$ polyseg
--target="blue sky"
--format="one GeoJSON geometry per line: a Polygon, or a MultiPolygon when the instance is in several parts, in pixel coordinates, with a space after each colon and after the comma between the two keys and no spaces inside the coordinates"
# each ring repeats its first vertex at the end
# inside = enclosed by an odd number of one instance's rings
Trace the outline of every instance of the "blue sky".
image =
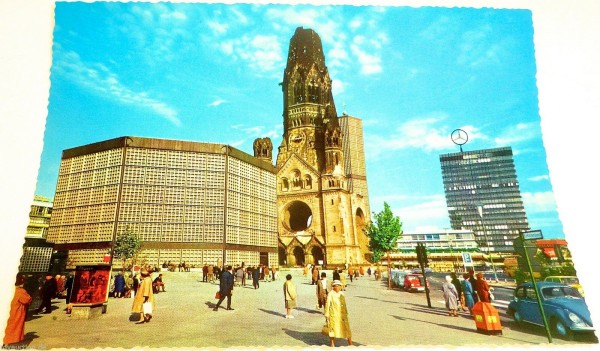
{"type": "Polygon", "coordinates": [[[531,12],[527,10],[387,7],[186,4],[160,3],[58,3],[56,7],[50,97],[42,157],[36,194],[53,197],[62,150],[125,135],[210,142],[227,143],[251,154],[254,138],[270,136],[276,149],[282,136],[282,80],[290,38],[298,25],[313,29],[321,36],[338,113],[344,111],[363,120],[371,210],[378,213],[387,201],[407,231],[449,227],[438,154],[459,151],[448,136],[457,127],[469,132],[470,139],[464,150],[512,146],[525,207],[532,229],[541,229],[547,238],[564,236],[556,210],[543,147],[538,106],[531,12]]]}

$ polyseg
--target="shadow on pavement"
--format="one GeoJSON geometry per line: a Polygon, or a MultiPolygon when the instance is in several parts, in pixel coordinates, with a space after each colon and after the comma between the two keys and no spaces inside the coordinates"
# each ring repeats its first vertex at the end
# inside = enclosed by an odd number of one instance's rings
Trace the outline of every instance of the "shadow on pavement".
{"type": "MultiPolygon", "coordinates": [[[[518,323],[511,319],[512,320],[502,321],[502,326],[507,328],[513,330],[524,332],[529,334],[533,334],[538,336],[547,337],[544,327],[526,323],[518,323]]],[[[598,343],[598,339],[594,332],[584,333],[574,333],[572,342],[573,341],[585,343],[598,343]]],[[[551,335],[553,339],[562,339],[555,335],[551,335]]]]}
{"type": "Polygon", "coordinates": [[[18,344],[21,350],[22,349],[27,348],[31,342],[35,339],[39,338],[39,336],[35,334],[37,333],[35,332],[27,332],[24,336],[24,338],[22,342],[18,344]]]}
{"type": "MultiPolygon", "coordinates": [[[[323,347],[330,348],[329,343],[329,337],[322,335],[320,331],[314,332],[301,332],[284,328],[281,329],[289,336],[297,340],[300,340],[308,345],[315,346],[319,346],[323,347]]],[[[343,346],[347,346],[347,341],[340,339],[335,339],[336,347],[343,346]]],[[[366,346],[359,343],[353,342],[353,346],[366,346]]]]}
{"type": "Polygon", "coordinates": [[[363,296],[358,296],[357,294],[356,298],[360,298],[367,299],[375,300],[383,302],[398,304],[401,302],[395,301],[383,300],[375,298],[363,296]]]}
{"type": "Polygon", "coordinates": [[[418,306],[421,308],[404,308],[405,310],[418,312],[421,313],[426,313],[438,315],[443,316],[448,316],[448,313],[446,309],[433,308],[429,308],[424,306],[418,306]]]}
{"type": "MultiPolygon", "coordinates": [[[[429,321],[421,320],[413,318],[407,317],[403,317],[394,315],[390,315],[393,317],[400,320],[407,321],[411,321],[420,322],[428,324],[433,324],[450,329],[454,329],[458,331],[469,332],[475,332],[475,329],[471,328],[467,328],[455,325],[448,324],[444,323],[437,323],[429,321]]],[[[447,317],[451,320],[451,317],[447,317]]]]}
{"type": "Polygon", "coordinates": [[[270,310],[266,310],[266,309],[259,308],[260,311],[277,316],[281,317],[285,317],[285,314],[278,312],[270,310]]]}
{"type": "Polygon", "coordinates": [[[305,308],[301,307],[297,307],[296,309],[307,313],[314,314],[323,314],[320,310],[310,309],[305,308]]]}

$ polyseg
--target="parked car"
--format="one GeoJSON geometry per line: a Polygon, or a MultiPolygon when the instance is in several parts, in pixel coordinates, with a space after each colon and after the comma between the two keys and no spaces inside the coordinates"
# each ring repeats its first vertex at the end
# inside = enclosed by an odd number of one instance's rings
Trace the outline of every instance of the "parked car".
{"type": "MultiPolygon", "coordinates": [[[[415,292],[425,292],[425,280],[422,274],[411,274],[413,273],[404,275],[404,282],[403,286],[406,291],[415,292]]],[[[427,282],[427,287],[430,288],[429,280],[427,282]]]]}
{"type": "MultiPolygon", "coordinates": [[[[411,271],[411,273],[416,274],[421,274],[422,272],[421,268],[413,268],[411,271]]],[[[425,273],[430,273],[432,272],[431,268],[427,267],[425,267],[424,270],[425,273]]]]}
{"type": "MultiPolygon", "coordinates": [[[[536,284],[541,293],[541,299],[545,315],[552,331],[557,335],[567,339],[571,339],[574,333],[585,332],[594,332],[589,310],[581,294],[574,288],[565,284],[550,282],[538,282],[536,284]]],[[[537,325],[544,326],[543,321],[537,300],[535,290],[531,282],[527,282],[519,285],[515,290],[513,301],[509,302],[508,313],[518,323],[526,322],[537,325]]]]}
{"type": "Polygon", "coordinates": [[[404,278],[407,273],[408,275],[408,272],[400,270],[392,270],[391,275],[391,279],[393,284],[398,287],[403,287],[404,285],[404,278]]]}
{"type": "Polygon", "coordinates": [[[578,290],[579,293],[584,297],[585,297],[583,289],[579,282],[579,279],[575,276],[547,276],[544,281],[560,283],[569,285],[573,287],[578,290]]]}

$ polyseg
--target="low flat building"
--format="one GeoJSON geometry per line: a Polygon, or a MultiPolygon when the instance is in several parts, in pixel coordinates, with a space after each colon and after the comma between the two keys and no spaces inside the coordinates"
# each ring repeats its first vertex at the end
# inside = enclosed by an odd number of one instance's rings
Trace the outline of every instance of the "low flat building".
{"type": "Polygon", "coordinates": [[[160,265],[164,262],[185,263],[193,267],[215,264],[277,265],[277,244],[276,172],[273,165],[227,145],[135,137],[121,137],[63,151],[52,214],[47,237],[56,250],[68,251],[67,268],[71,269],[78,265],[106,264],[112,262],[116,266],[120,266],[119,260],[112,261],[111,256],[116,234],[128,231],[136,233],[142,242],[142,251],[137,257],[136,264],[160,265]]]}
{"type": "Polygon", "coordinates": [[[446,272],[444,271],[466,270],[463,262],[462,255],[463,252],[468,252],[475,265],[485,265],[486,259],[486,255],[479,250],[475,235],[472,230],[462,230],[444,229],[439,231],[417,232],[404,232],[397,243],[397,252],[391,254],[391,260],[397,266],[402,266],[406,268],[418,267],[416,248],[418,244],[422,244],[426,247],[428,254],[429,268],[435,271],[446,272]]]}

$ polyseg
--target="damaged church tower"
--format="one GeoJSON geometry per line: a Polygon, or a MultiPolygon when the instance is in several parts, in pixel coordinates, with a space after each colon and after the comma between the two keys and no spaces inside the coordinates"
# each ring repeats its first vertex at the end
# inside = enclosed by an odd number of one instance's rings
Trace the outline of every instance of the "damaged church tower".
{"type": "Polygon", "coordinates": [[[332,269],[347,264],[363,264],[368,250],[368,240],[363,230],[370,218],[361,122],[358,118],[345,115],[338,117],[332,93],[332,82],[327,68],[320,38],[314,30],[298,27],[290,41],[288,57],[282,84],[283,96],[283,136],[276,160],[277,174],[277,194],[279,249],[279,265],[289,265],[322,264],[332,269]]]}

